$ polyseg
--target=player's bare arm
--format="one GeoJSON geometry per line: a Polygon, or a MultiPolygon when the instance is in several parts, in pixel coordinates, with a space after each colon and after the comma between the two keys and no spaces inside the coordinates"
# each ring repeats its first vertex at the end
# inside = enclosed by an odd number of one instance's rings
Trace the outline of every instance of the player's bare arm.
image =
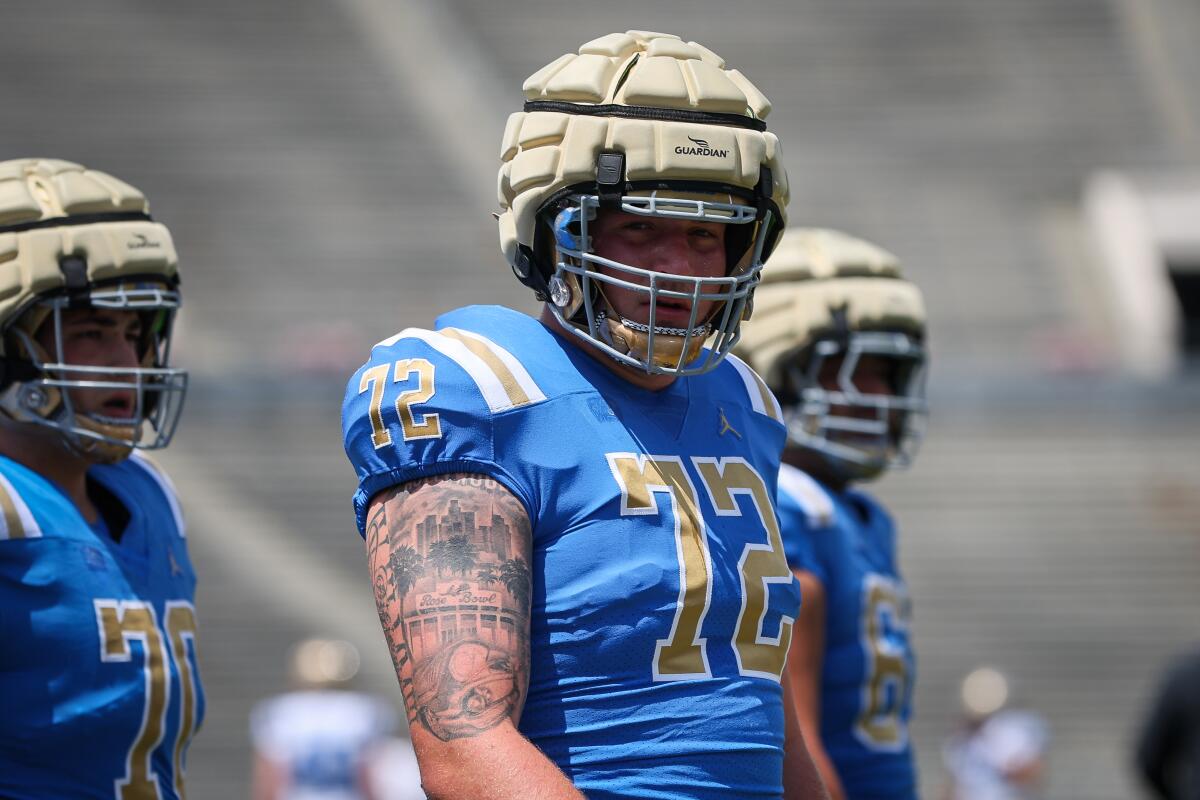
{"type": "Polygon", "coordinates": [[[785,679],[782,686],[785,717],[785,752],[783,778],[784,800],[832,800],[826,787],[809,751],[805,736],[797,718],[791,684],[785,679]]]}
{"type": "Polygon", "coordinates": [[[524,510],[514,496],[492,479],[456,474],[414,481],[380,496],[372,506],[366,531],[369,565],[379,614],[403,693],[410,725],[419,726],[442,741],[476,736],[506,720],[517,723],[528,682],[529,576],[530,526],[524,510]],[[474,529],[421,535],[421,530],[449,512],[466,524],[470,521],[507,531],[503,545],[510,557],[504,561],[485,559],[476,550],[474,529]],[[463,610],[477,611],[492,608],[490,635],[479,625],[460,625],[463,610]],[[417,628],[436,627],[437,636],[430,637],[417,628]],[[504,525],[491,525],[498,518],[504,525]]]}
{"type": "Polygon", "coordinates": [[[370,504],[365,533],[369,568],[379,615],[398,677],[426,792],[432,797],[516,798],[582,798],[562,773],[516,730],[528,686],[532,532],[528,517],[519,500],[495,480],[478,475],[448,474],[410,482],[378,494],[370,504]],[[475,544],[483,528],[492,539],[486,551],[475,544]]]}
{"type": "Polygon", "coordinates": [[[803,601],[799,616],[793,629],[793,636],[783,680],[785,688],[785,711],[789,716],[789,723],[794,719],[805,744],[806,753],[819,774],[830,800],[844,800],[845,792],[832,761],[824,747],[820,732],[821,674],[825,648],[825,613],[826,595],[823,584],[813,573],[798,569],[793,571],[800,584],[803,601]]]}
{"type": "Polygon", "coordinates": [[[803,601],[800,614],[795,624],[785,677],[791,691],[796,718],[805,739],[808,751],[832,800],[843,800],[845,792],[835,768],[820,735],[821,674],[825,650],[826,594],[823,584],[812,572],[797,569],[794,573],[800,584],[803,601]]]}

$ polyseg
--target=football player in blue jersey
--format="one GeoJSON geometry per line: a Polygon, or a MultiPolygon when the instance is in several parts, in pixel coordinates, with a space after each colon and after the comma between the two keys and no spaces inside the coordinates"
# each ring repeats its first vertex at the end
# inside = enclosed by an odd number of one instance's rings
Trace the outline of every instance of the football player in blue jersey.
{"type": "Polygon", "coordinates": [[[168,365],[173,320],[180,301],[176,253],[168,230],[149,216],[146,200],[138,190],[107,174],[64,161],[29,159],[0,162],[0,642],[0,796],[19,800],[50,797],[116,800],[182,798],[186,750],[205,712],[195,653],[194,575],[189,561],[178,502],[167,477],[139,451],[165,446],[173,434],[186,387],[186,373],[168,365]]]}
{"type": "Polygon", "coordinates": [[[401,686],[425,789],[433,798],[792,798],[825,796],[780,686],[799,595],[784,554],[772,500],[785,433],[778,404],[757,375],[729,353],[783,219],[788,189],[776,138],[764,129],[769,103],[747,79],[706,48],[670,35],[634,31],[603,36],[554,61],[525,81],[525,109],[509,117],[502,147],[499,226],[502,248],[516,276],[546,302],[540,320],[500,307],[468,307],[442,315],[431,330],[409,328],[379,343],[348,385],[343,411],[344,446],[360,480],[355,505],[380,614],[401,686]]]}
{"type": "Polygon", "coordinates": [[[788,560],[800,582],[803,605],[796,624],[787,675],[812,755],[833,798],[916,798],[917,783],[908,728],[915,666],[909,636],[909,597],[897,566],[895,532],[891,518],[876,500],[853,486],[913,457],[924,419],[925,314],[919,289],[902,278],[896,258],[876,246],[838,232],[815,229],[787,230],[763,273],[753,321],[746,325],[738,350],[763,376],[783,406],[789,436],[779,481],[778,506],[788,560]]]}

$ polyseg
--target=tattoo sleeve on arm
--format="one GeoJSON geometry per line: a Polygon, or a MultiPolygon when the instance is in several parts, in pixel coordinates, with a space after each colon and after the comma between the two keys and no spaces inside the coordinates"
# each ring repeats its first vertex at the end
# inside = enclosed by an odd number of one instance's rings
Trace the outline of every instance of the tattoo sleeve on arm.
{"type": "Polygon", "coordinates": [[[372,501],[366,531],[368,562],[379,615],[397,673],[410,723],[419,725],[443,741],[478,735],[508,719],[517,723],[528,687],[531,526],[523,505],[494,479],[474,475],[450,474],[419,480],[383,492],[372,501]]]}

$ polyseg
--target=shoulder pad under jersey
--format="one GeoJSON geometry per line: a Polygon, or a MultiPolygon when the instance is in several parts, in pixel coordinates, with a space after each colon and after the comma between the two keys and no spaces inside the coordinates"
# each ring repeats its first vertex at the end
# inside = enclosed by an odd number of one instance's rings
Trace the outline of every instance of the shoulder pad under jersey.
{"type": "Polygon", "coordinates": [[[776,505],[779,516],[786,558],[790,567],[814,573],[823,582],[827,582],[831,551],[839,539],[836,535],[837,514],[834,502],[828,493],[818,482],[802,471],[785,463],[780,470],[776,505]]]}
{"type": "Polygon", "coordinates": [[[774,395],[765,382],[749,365],[736,356],[730,354],[725,357],[725,362],[732,368],[740,382],[735,384],[734,392],[739,394],[744,391],[747,404],[756,412],[770,418],[783,426],[783,415],[780,405],[774,395]]]}
{"type": "Polygon", "coordinates": [[[779,495],[786,494],[788,499],[803,512],[805,521],[810,529],[824,529],[832,526],[835,519],[835,506],[827,491],[818,482],[803,471],[789,465],[785,465],[780,469],[779,482],[779,495]]]}
{"type": "Polygon", "coordinates": [[[370,360],[353,375],[346,389],[342,417],[345,448],[360,483],[354,501],[359,532],[364,532],[367,507],[372,496],[388,487],[431,475],[461,472],[491,476],[503,484],[529,507],[528,493],[501,462],[493,446],[496,418],[547,400],[545,394],[516,356],[483,334],[452,326],[433,330],[409,328],[375,345],[370,360]]]}
{"type": "Polygon", "coordinates": [[[0,469],[0,522],[0,541],[42,537],[41,528],[19,489],[4,471],[0,469]]]}
{"type": "Polygon", "coordinates": [[[186,538],[186,526],[176,488],[166,472],[158,463],[140,452],[134,451],[126,461],[130,468],[135,469],[150,479],[157,488],[165,497],[174,519],[179,536],[186,538]]]}

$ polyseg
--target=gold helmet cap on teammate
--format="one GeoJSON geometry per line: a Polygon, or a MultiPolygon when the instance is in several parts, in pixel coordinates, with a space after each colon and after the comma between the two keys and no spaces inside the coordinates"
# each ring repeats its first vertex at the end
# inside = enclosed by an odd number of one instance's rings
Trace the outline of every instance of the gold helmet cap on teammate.
{"type": "Polygon", "coordinates": [[[904,278],[897,257],[879,246],[838,231],[815,228],[788,229],[763,272],[755,298],[754,321],[745,325],[736,352],[760,374],[780,399],[788,415],[789,444],[821,451],[842,475],[855,479],[873,478],[889,465],[908,463],[915,452],[925,411],[924,377],[926,314],[920,289],[904,278]],[[849,420],[840,432],[836,408],[857,407],[873,409],[880,416],[875,425],[885,431],[890,414],[901,413],[901,428],[882,438],[879,449],[838,443],[839,435],[861,434],[849,420]],[[856,362],[865,355],[886,358],[905,365],[890,397],[857,393],[852,382],[856,362]],[[838,388],[831,391],[818,384],[821,359],[844,358],[838,388]]]}
{"type": "Polygon", "coordinates": [[[168,229],[150,217],[147,201],[140,191],[114,176],[67,161],[51,159],[23,159],[0,162],[0,353],[4,370],[0,380],[0,412],[15,421],[59,428],[73,448],[100,462],[123,459],[133,447],[151,448],[165,446],[174,431],[186,386],[186,372],[167,367],[172,319],[179,304],[177,254],[168,229]],[[96,369],[63,364],[59,353],[46,353],[33,339],[43,324],[58,325],[63,309],[85,306],[133,310],[155,316],[138,369],[96,369]],[[137,389],[137,425],[74,414],[67,390],[104,383],[106,378],[117,385],[137,389]],[[147,440],[143,438],[143,421],[148,421],[155,434],[147,440]]]}
{"type": "Polygon", "coordinates": [[[745,326],[737,352],[777,391],[783,386],[783,368],[788,356],[812,344],[816,339],[833,331],[839,323],[835,312],[844,313],[849,330],[895,330],[907,332],[920,339],[924,337],[927,316],[919,287],[903,278],[899,261],[892,253],[872,243],[835,230],[815,228],[788,228],[762,273],[760,285],[756,291],[754,324],[745,326]]]}

